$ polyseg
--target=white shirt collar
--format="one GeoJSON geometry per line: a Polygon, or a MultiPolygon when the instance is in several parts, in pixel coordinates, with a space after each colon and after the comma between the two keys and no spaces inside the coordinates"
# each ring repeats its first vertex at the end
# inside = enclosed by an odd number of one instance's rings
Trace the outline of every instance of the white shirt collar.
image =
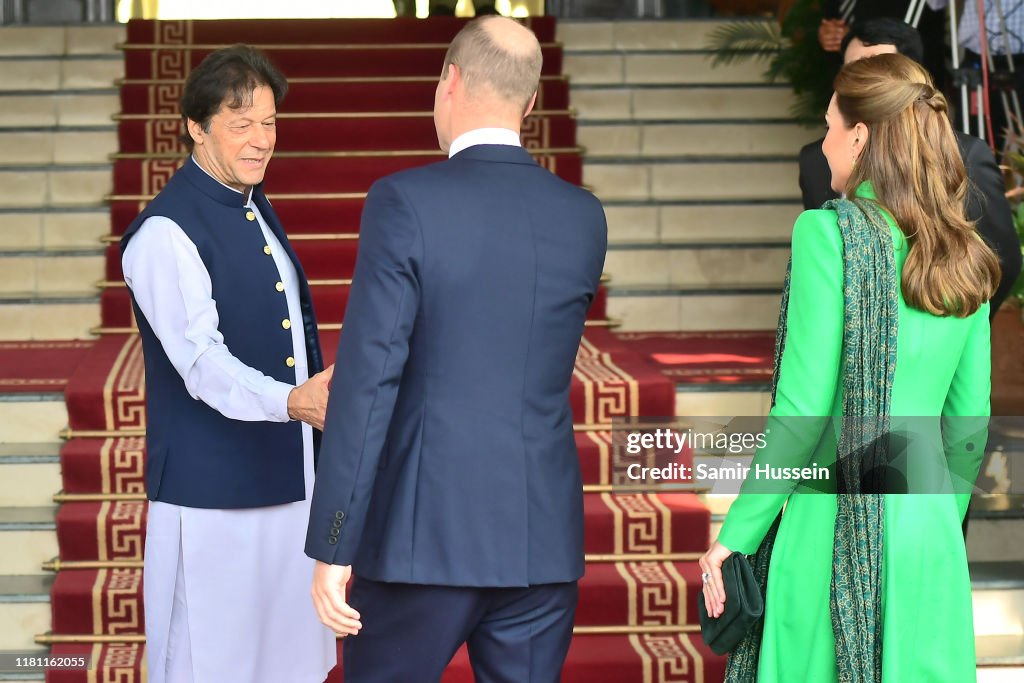
{"type": "Polygon", "coordinates": [[[245,206],[249,206],[251,202],[252,190],[253,189],[250,185],[248,193],[244,193],[236,188],[226,185],[214,176],[197,161],[193,155],[190,157],[193,163],[211,178],[213,179],[224,187],[233,191],[239,194],[246,194],[245,200],[246,198],[245,206]]]}
{"type": "Polygon", "coordinates": [[[504,145],[521,147],[521,141],[518,133],[509,128],[479,128],[468,131],[460,135],[451,143],[449,151],[449,158],[462,151],[472,146],[487,144],[492,145],[504,145]]]}

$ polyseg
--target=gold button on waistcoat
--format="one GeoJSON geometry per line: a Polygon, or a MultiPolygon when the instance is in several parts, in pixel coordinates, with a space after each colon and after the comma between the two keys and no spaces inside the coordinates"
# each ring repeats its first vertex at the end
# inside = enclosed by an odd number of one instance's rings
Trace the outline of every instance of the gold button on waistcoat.
{"type": "Polygon", "coordinates": [[[255,212],[251,211],[247,211],[245,215],[245,216],[248,221],[252,221],[256,220],[255,212]]]}
{"type": "Polygon", "coordinates": [[[272,252],[271,248],[269,245],[265,245],[263,249],[263,250],[266,255],[270,255],[272,252]]]}
{"type": "Polygon", "coordinates": [[[283,292],[285,288],[283,282],[279,281],[275,284],[275,290],[279,292],[283,292]]]}
{"type": "Polygon", "coordinates": [[[284,319],[281,324],[283,329],[287,330],[290,329],[291,325],[291,321],[288,319],[284,319]]]}
{"type": "Polygon", "coordinates": [[[288,357],[285,362],[285,363],[287,367],[291,368],[295,366],[295,359],[292,357],[288,357]]]}

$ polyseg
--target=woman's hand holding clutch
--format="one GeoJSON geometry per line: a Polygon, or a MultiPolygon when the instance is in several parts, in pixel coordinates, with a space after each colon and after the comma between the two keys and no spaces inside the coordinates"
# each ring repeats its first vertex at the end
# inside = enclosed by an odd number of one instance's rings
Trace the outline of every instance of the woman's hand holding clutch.
{"type": "Polygon", "coordinates": [[[702,570],[703,588],[703,594],[708,615],[715,618],[719,617],[723,613],[726,596],[722,574],[722,566],[726,558],[734,553],[716,540],[705,554],[700,558],[699,563],[702,570]]]}

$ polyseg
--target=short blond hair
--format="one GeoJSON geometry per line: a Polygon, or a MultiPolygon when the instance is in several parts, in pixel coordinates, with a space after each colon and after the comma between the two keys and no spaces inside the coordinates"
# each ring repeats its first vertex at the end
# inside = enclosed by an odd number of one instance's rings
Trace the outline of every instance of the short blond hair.
{"type": "MultiPolygon", "coordinates": [[[[482,86],[490,89],[493,94],[525,111],[538,88],[543,60],[540,46],[535,37],[529,49],[521,52],[513,51],[496,41],[487,28],[487,23],[493,21],[509,21],[498,17],[483,17],[469,22],[454,38],[445,56],[442,78],[447,78],[448,67],[451,63],[458,67],[470,96],[476,96],[482,86]]],[[[533,35],[529,28],[523,26],[524,30],[533,35]]]]}

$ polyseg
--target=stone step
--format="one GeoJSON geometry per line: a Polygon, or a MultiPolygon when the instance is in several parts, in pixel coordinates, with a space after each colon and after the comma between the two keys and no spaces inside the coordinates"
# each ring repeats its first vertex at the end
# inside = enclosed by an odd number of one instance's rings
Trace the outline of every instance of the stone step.
{"type": "Polygon", "coordinates": [[[77,297],[90,297],[98,295],[96,284],[104,275],[105,260],[102,249],[86,252],[23,252],[16,255],[0,255],[0,302],[33,298],[42,299],[77,297]]]}
{"type": "Polygon", "coordinates": [[[815,139],[819,132],[793,123],[681,123],[671,122],[649,123],[595,123],[583,122],[578,127],[577,141],[586,149],[587,163],[598,162],[603,158],[638,158],[690,157],[711,158],[722,157],[745,158],[794,156],[802,146],[815,139]]]}
{"type": "Polygon", "coordinates": [[[0,210],[0,256],[5,252],[20,252],[43,251],[53,252],[70,251],[95,251],[102,248],[101,238],[110,233],[110,217],[108,208],[99,207],[88,209],[53,210],[44,212],[28,210],[0,210]]]}
{"type": "Polygon", "coordinates": [[[1024,519],[1019,515],[992,515],[972,507],[967,537],[967,547],[968,555],[972,560],[989,562],[1007,560],[1024,562],[1024,519]]]}
{"type": "Polygon", "coordinates": [[[83,207],[104,207],[103,197],[113,191],[111,166],[82,165],[78,166],[44,166],[15,169],[9,166],[0,168],[0,208],[83,207]]]}
{"type": "Polygon", "coordinates": [[[787,120],[791,118],[790,109],[795,101],[792,92],[787,86],[771,85],[713,85],[699,86],[673,85],[665,86],[609,85],[579,84],[571,85],[570,100],[581,122],[596,120],[722,121],[739,120],[787,120]]]}
{"type": "Polygon", "coordinates": [[[124,76],[123,58],[119,54],[108,57],[27,58],[0,58],[0,69],[3,73],[3,77],[0,81],[0,91],[37,92],[51,92],[61,90],[110,90],[116,81],[124,76]]]}
{"type": "MultiPolygon", "coordinates": [[[[1024,636],[1024,562],[1003,561],[995,562],[972,562],[972,596],[976,636],[1024,636]]],[[[972,535],[969,529],[968,538],[972,535]]]]}
{"type": "Polygon", "coordinates": [[[738,287],[776,282],[781,289],[790,251],[787,245],[764,247],[700,247],[667,245],[613,245],[607,253],[604,272],[611,276],[610,292],[623,286],[646,287],[678,287],[687,288],[733,286],[738,287]]]}
{"type": "Polygon", "coordinates": [[[21,576],[39,574],[43,563],[52,559],[58,554],[58,547],[55,518],[56,508],[49,506],[36,508],[20,507],[0,508],[0,576],[16,575],[21,576]]]}
{"type": "Polygon", "coordinates": [[[978,677],[978,683],[1017,683],[1024,678],[1024,634],[1018,634],[1007,636],[976,636],[976,653],[979,664],[978,677]],[[1013,673],[1017,677],[1008,677],[1013,673]]]}
{"type": "Polygon", "coordinates": [[[4,93],[0,84],[0,127],[57,126],[110,126],[114,115],[121,109],[117,91],[113,89],[88,92],[43,94],[37,93],[4,93]]]}
{"type": "Polygon", "coordinates": [[[0,507],[42,507],[52,504],[53,495],[61,490],[60,443],[29,443],[27,444],[0,444],[0,507]]]}
{"type": "Polygon", "coordinates": [[[732,22],[717,20],[696,20],[684,21],[659,19],[655,20],[589,21],[560,20],[557,27],[557,38],[567,52],[583,50],[618,50],[636,52],[652,50],[706,50],[708,33],[732,22]]]}
{"type": "Polygon", "coordinates": [[[977,676],[976,683],[1019,683],[1024,677],[1024,664],[1009,666],[997,666],[979,665],[977,672],[977,676]]]}
{"type": "Polygon", "coordinates": [[[635,202],[611,200],[604,203],[609,232],[609,242],[613,244],[668,243],[694,245],[783,245],[789,243],[793,225],[803,207],[798,203],[774,202],[770,203],[734,202],[703,203],[635,202]]]}
{"type": "Polygon", "coordinates": [[[6,27],[0,28],[0,56],[7,57],[12,56],[95,55],[119,55],[117,44],[125,41],[125,26],[121,24],[115,25],[27,27],[29,26],[6,27]]]}
{"type": "MultiPolygon", "coordinates": [[[[766,416],[770,408],[770,391],[767,385],[755,383],[728,385],[682,384],[677,385],[675,402],[675,415],[681,417],[755,417],[766,416]]],[[[710,506],[713,514],[725,514],[733,497],[729,497],[722,505],[710,506]]]]}
{"type": "MultiPolygon", "coordinates": [[[[0,397],[0,410],[5,418],[0,423],[0,444],[51,444],[58,440],[59,432],[68,425],[68,417],[63,393],[2,393],[0,397]]],[[[0,320],[0,329],[4,328],[0,320]]]]}
{"type": "Polygon", "coordinates": [[[34,641],[36,635],[48,632],[51,627],[50,592],[55,576],[37,574],[20,576],[0,575],[0,651],[19,650],[23,652],[33,651],[39,648],[34,641]]]}
{"type": "Polygon", "coordinates": [[[744,202],[755,200],[780,200],[794,202],[799,198],[798,167],[795,160],[773,161],[727,161],[701,162],[669,159],[664,161],[584,162],[583,181],[602,200],[664,201],[681,200],[699,203],[718,200],[728,200],[744,202]]]}
{"type": "Polygon", "coordinates": [[[664,286],[610,287],[608,298],[608,317],[623,321],[619,331],[706,331],[771,329],[777,326],[781,286],[764,283],[762,287],[725,285],[714,288],[706,286],[685,288],[664,286]]]}
{"type": "Polygon", "coordinates": [[[647,52],[625,53],[614,51],[580,51],[565,53],[563,72],[568,75],[573,85],[596,84],[624,84],[633,85],[656,84],[705,85],[717,84],[752,85],[764,83],[765,62],[745,61],[715,67],[711,67],[711,54],[703,52],[653,51],[647,52]]]}
{"type": "Polygon", "coordinates": [[[110,163],[110,155],[118,150],[117,130],[111,125],[102,129],[88,128],[59,129],[55,127],[43,129],[34,128],[18,130],[0,129],[0,166],[105,164],[110,163]]]}
{"type": "Polygon", "coordinates": [[[0,341],[92,339],[91,330],[100,324],[99,295],[87,297],[49,298],[30,298],[0,301],[0,341]]]}

